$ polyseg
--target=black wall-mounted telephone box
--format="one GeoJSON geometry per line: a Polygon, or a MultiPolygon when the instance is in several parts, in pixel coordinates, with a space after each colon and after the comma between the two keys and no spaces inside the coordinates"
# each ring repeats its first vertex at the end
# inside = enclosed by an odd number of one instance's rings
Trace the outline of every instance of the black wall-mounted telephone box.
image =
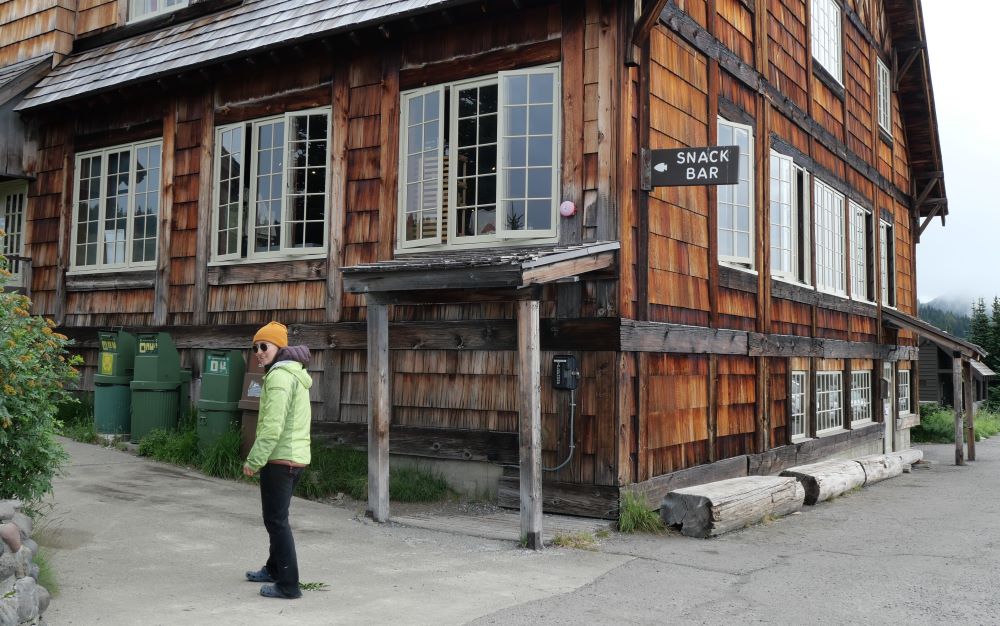
{"type": "Polygon", "coordinates": [[[554,389],[575,390],[577,387],[580,375],[578,370],[576,357],[572,355],[556,355],[553,359],[553,366],[552,383],[554,389]]]}

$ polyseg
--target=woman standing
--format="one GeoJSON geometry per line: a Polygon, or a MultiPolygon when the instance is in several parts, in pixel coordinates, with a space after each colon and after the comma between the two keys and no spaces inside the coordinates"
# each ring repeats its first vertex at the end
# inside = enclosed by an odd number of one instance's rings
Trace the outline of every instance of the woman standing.
{"type": "Polygon", "coordinates": [[[255,440],[243,468],[244,475],[250,477],[259,471],[263,521],[270,539],[269,558],[262,569],[245,573],[248,581],[267,583],[260,587],[260,594],[266,597],[292,599],[301,597],[295,545],[288,519],[288,513],[292,494],[303,470],[310,463],[310,440],[311,410],[309,396],[312,380],[306,369],[311,354],[306,346],[288,346],[287,327],[272,321],[260,329],[253,338],[253,351],[260,365],[265,368],[255,440]]]}

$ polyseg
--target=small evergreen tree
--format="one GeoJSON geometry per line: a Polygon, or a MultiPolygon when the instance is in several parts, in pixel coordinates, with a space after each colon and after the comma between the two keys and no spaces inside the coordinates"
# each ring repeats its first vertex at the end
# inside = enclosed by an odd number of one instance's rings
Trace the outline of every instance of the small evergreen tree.
{"type": "Polygon", "coordinates": [[[995,296],[992,305],[992,311],[989,338],[988,345],[981,346],[989,353],[986,360],[987,365],[996,372],[1000,365],[1000,297],[995,296]]]}
{"type": "Polygon", "coordinates": [[[969,341],[984,348],[991,342],[992,331],[989,317],[986,314],[984,299],[980,298],[973,304],[968,336],[969,341]]]}

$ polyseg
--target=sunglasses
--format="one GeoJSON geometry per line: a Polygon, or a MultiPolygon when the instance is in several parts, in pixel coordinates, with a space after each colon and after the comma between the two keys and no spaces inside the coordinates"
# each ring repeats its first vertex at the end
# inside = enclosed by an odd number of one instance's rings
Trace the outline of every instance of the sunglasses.
{"type": "Polygon", "coordinates": [[[266,352],[270,347],[270,345],[266,343],[261,343],[252,345],[252,350],[254,354],[261,352],[266,352]]]}

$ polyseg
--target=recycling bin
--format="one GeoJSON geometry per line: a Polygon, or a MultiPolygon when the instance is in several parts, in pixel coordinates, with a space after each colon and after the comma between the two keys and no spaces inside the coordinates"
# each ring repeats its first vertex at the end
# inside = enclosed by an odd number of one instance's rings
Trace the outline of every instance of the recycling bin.
{"type": "Polygon", "coordinates": [[[198,412],[197,429],[199,448],[202,452],[208,449],[237,422],[239,415],[238,403],[242,393],[242,384],[245,372],[244,358],[239,350],[206,350],[203,363],[201,397],[198,402],[198,412]]]}
{"type": "Polygon", "coordinates": [[[99,331],[100,349],[95,377],[94,412],[96,431],[101,434],[121,435],[130,432],[131,408],[131,396],[130,383],[133,377],[136,342],[135,335],[122,331],[99,331]]]}
{"type": "Polygon", "coordinates": [[[241,424],[241,438],[240,453],[243,458],[247,456],[255,440],[259,409],[259,405],[265,371],[251,354],[248,359],[248,365],[243,380],[240,399],[237,406],[242,411],[241,424]]]}
{"type": "Polygon", "coordinates": [[[188,409],[188,387],[191,377],[191,370],[181,370],[178,352],[169,334],[162,333],[142,333],[138,335],[134,369],[134,377],[130,385],[132,397],[131,442],[136,443],[155,429],[171,430],[176,428],[179,415],[188,409]]]}

